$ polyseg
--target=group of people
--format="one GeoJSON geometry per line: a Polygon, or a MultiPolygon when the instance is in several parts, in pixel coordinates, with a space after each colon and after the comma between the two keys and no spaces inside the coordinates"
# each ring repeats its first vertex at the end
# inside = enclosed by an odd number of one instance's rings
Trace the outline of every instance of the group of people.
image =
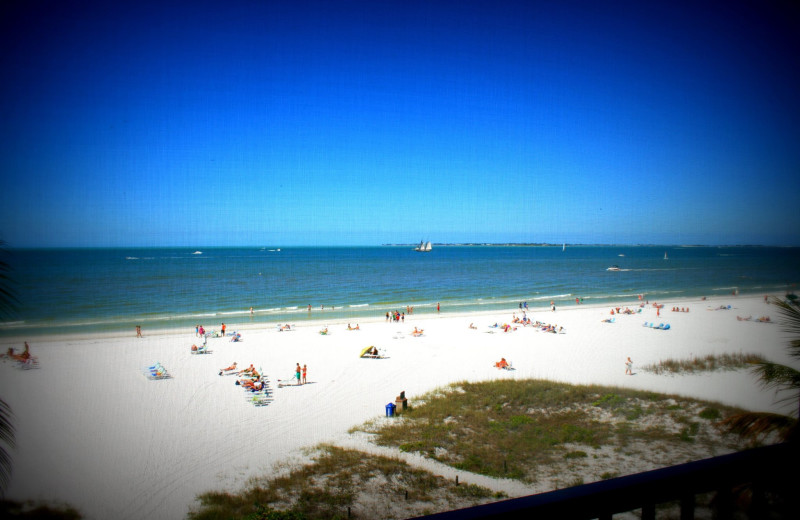
{"type": "Polygon", "coordinates": [[[396,310],[394,312],[386,311],[386,322],[404,322],[405,317],[405,313],[401,313],[396,310]]]}
{"type": "MultiPolygon", "coordinates": [[[[765,323],[771,323],[771,320],[769,316],[762,316],[754,320],[755,321],[765,323]]],[[[737,320],[742,321],[749,321],[753,320],[752,316],[745,317],[737,316],[737,320]]]]}
{"type": "Polygon", "coordinates": [[[347,328],[347,330],[360,330],[360,327],[358,323],[355,327],[352,327],[350,323],[348,323],[347,328]]]}
{"type": "Polygon", "coordinates": [[[300,363],[297,363],[295,371],[295,377],[297,385],[306,384],[307,382],[307,366],[304,364],[301,369],[300,363]]]}
{"type": "Polygon", "coordinates": [[[680,307],[673,307],[672,310],[674,312],[689,312],[689,308],[687,306],[686,308],[680,307]]]}

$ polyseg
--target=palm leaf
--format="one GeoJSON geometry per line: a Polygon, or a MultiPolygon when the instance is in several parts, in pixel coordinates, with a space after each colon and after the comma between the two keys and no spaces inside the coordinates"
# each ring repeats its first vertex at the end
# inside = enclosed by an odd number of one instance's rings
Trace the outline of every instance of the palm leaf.
{"type": "Polygon", "coordinates": [[[717,426],[727,433],[733,433],[756,442],[760,441],[774,433],[782,441],[787,441],[797,437],[798,421],[791,417],[774,413],[760,412],[735,414],[719,422],[717,426]]]}
{"type": "Polygon", "coordinates": [[[0,318],[12,315],[15,311],[19,302],[14,292],[11,287],[11,278],[9,274],[11,270],[11,266],[7,260],[9,254],[4,241],[0,240],[0,318]]]}
{"type": "Polygon", "coordinates": [[[796,337],[788,343],[790,346],[789,353],[792,357],[800,358],[800,307],[796,304],[791,303],[787,300],[783,300],[773,297],[770,301],[779,308],[777,309],[782,318],[781,323],[785,331],[796,337]]]}
{"type": "Polygon", "coordinates": [[[800,371],[788,366],[771,362],[756,362],[751,370],[758,378],[762,386],[766,389],[791,390],[800,390],[800,371]]]}
{"type": "Polygon", "coordinates": [[[4,496],[4,491],[10,481],[12,466],[12,462],[11,457],[6,448],[12,449],[15,447],[14,436],[14,428],[11,419],[12,414],[11,409],[3,400],[0,400],[0,440],[4,446],[0,446],[0,497],[4,496]]]}

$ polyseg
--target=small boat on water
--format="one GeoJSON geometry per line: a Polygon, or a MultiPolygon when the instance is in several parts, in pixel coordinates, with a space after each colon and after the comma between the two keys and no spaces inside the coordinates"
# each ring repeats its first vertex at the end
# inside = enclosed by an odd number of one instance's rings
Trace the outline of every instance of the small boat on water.
{"type": "Polygon", "coordinates": [[[191,254],[196,255],[201,255],[202,253],[202,251],[198,251],[200,250],[194,252],[191,254]]]}
{"type": "Polygon", "coordinates": [[[430,252],[432,249],[432,245],[430,241],[426,242],[422,241],[420,243],[414,250],[418,252],[430,252]]]}
{"type": "Polygon", "coordinates": [[[619,271],[621,270],[619,266],[615,265],[613,265],[609,267],[608,266],[607,271],[619,271]]]}
{"type": "Polygon", "coordinates": [[[665,252],[664,256],[664,260],[668,260],[667,252],[665,252]]]}

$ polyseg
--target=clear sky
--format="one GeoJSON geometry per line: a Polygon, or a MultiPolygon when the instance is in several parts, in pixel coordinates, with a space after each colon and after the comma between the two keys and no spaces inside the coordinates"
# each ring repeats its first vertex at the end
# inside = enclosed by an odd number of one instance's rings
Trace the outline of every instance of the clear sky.
{"type": "Polygon", "coordinates": [[[521,242],[800,245],[800,15],[782,2],[732,0],[727,2],[378,0],[365,1],[83,2],[7,0],[0,8],[0,177],[4,189],[0,209],[0,237],[12,247],[47,246],[375,245],[404,242],[521,242]]]}

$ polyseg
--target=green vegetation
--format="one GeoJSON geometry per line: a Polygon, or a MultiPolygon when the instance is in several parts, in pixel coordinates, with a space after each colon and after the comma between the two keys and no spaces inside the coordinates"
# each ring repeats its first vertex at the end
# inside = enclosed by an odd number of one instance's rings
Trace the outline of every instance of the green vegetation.
{"type": "Polygon", "coordinates": [[[0,517],[5,518],[11,518],[37,520],[80,520],[83,516],[72,507],[68,505],[51,503],[29,501],[21,502],[3,500],[5,501],[0,501],[0,517]]]}
{"type": "Polygon", "coordinates": [[[247,489],[240,493],[208,492],[198,496],[202,508],[190,513],[189,518],[197,520],[218,520],[236,518],[252,520],[288,520],[339,519],[348,518],[348,511],[356,517],[369,518],[378,515],[385,518],[393,517],[386,509],[392,504],[419,503],[438,504],[446,507],[463,507],[490,500],[496,500],[506,497],[475,485],[456,485],[428,472],[412,468],[398,459],[366,455],[360,452],[331,446],[320,446],[313,456],[314,463],[293,470],[286,475],[253,480],[247,489]],[[380,505],[360,500],[371,494],[380,498],[380,505]]]}
{"type": "MultiPolygon", "coordinates": [[[[773,436],[782,441],[795,442],[800,441],[800,409],[800,371],[789,366],[762,360],[755,362],[750,370],[758,379],[764,389],[773,389],[778,393],[789,394],[778,402],[788,402],[794,405],[793,415],[747,412],[734,415],[722,421],[721,428],[728,433],[734,433],[754,443],[760,442],[773,436]]],[[[788,296],[785,301],[772,297],[770,302],[775,305],[781,316],[781,323],[785,330],[795,338],[789,341],[788,353],[795,361],[800,360],[800,305],[797,300],[788,296]]]]}
{"type": "Polygon", "coordinates": [[[738,370],[752,367],[754,364],[761,363],[765,361],[762,356],[755,354],[740,354],[708,355],[704,357],[696,357],[686,360],[677,360],[671,359],[663,360],[654,365],[644,365],[641,370],[654,373],[659,375],[664,374],[671,374],[690,373],[721,370],[738,370]]]}
{"type": "MultiPolygon", "coordinates": [[[[722,436],[715,427],[717,418],[742,411],[724,406],[650,392],[595,386],[578,386],[535,380],[501,380],[488,382],[455,384],[423,396],[397,420],[372,420],[350,432],[367,432],[375,443],[405,452],[415,452],[460,470],[532,483],[546,479],[551,489],[618,477],[630,470],[629,462],[645,462],[651,467],[680,463],[742,448],[736,436],[722,436]]],[[[201,507],[189,517],[198,520],[241,518],[256,520],[292,520],[326,518],[405,518],[497,500],[506,496],[475,485],[459,485],[425,471],[412,468],[403,461],[330,446],[317,447],[312,463],[269,478],[256,479],[241,493],[209,492],[200,496],[201,507]]]]}
{"type": "Polygon", "coordinates": [[[512,478],[535,483],[540,469],[558,461],[587,459],[589,454],[604,447],[623,449],[631,443],[659,443],[664,451],[698,441],[714,443],[708,430],[717,414],[736,412],[720,405],[699,404],[692,400],[640,391],[591,386],[577,386],[537,380],[515,381],[503,380],[483,383],[461,383],[420,398],[422,403],[404,415],[402,420],[383,426],[372,423],[364,426],[363,430],[375,434],[374,442],[409,452],[416,452],[456,468],[489,476],[512,478]]]}

